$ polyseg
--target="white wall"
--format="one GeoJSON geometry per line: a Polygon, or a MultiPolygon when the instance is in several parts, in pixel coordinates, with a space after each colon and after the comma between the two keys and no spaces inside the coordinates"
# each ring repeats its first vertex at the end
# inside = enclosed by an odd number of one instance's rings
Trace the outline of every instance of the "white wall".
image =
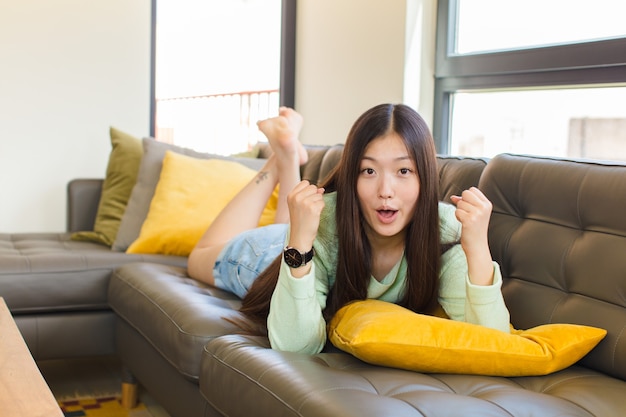
{"type": "Polygon", "coordinates": [[[304,115],[305,123],[302,134],[302,141],[306,143],[331,144],[343,142],[352,124],[359,115],[374,105],[385,102],[405,102],[418,110],[429,123],[432,118],[432,108],[434,65],[434,41],[436,0],[299,0],[297,6],[296,73],[296,109],[304,115]]]}
{"type": "Polygon", "coordinates": [[[384,102],[400,102],[403,96],[404,38],[404,25],[405,0],[300,0],[297,5],[296,72],[296,109],[306,117],[301,139],[306,143],[332,144],[343,142],[351,125],[358,116],[372,106],[384,102]]]}
{"type": "Polygon", "coordinates": [[[410,105],[418,111],[432,129],[432,124],[434,116],[434,84],[436,37],[437,0],[407,0],[405,50],[404,87],[404,103],[410,105]]]}
{"type": "Polygon", "coordinates": [[[63,231],[66,223],[66,185],[70,179],[80,177],[103,177],[110,149],[108,128],[112,125],[140,137],[149,134],[150,42],[150,0],[0,0],[0,232],[63,231]]]}
{"type": "MultiPolygon", "coordinates": [[[[139,137],[149,133],[150,43],[150,0],[0,0],[0,233],[62,231],[66,222],[65,191],[69,179],[81,177],[103,177],[110,149],[108,128],[112,125],[139,137]]],[[[365,109],[382,102],[405,102],[416,107],[429,122],[432,117],[432,101],[434,38],[436,0],[298,0],[296,76],[296,107],[306,118],[302,139],[306,143],[331,144],[343,142],[352,123],[365,109]]]]}

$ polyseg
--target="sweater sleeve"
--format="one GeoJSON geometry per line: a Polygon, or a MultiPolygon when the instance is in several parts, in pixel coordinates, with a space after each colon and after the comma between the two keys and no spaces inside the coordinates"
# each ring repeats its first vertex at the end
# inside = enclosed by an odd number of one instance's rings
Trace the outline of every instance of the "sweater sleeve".
{"type": "Polygon", "coordinates": [[[494,262],[494,279],[492,285],[484,286],[472,284],[469,278],[466,257],[461,245],[457,244],[442,255],[442,264],[440,274],[440,283],[439,302],[450,318],[454,320],[467,322],[492,328],[510,333],[510,317],[501,292],[502,276],[498,263],[494,262]]]}
{"type": "MultiPolygon", "coordinates": [[[[269,337],[272,348],[279,350],[315,354],[320,352],[326,344],[326,323],[323,317],[322,312],[326,306],[327,295],[330,287],[334,281],[338,253],[335,221],[336,193],[324,194],[326,204],[321,216],[320,223],[316,239],[313,244],[315,251],[310,272],[302,278],[294,278],[289,267],[282,260],[278,282],[272,296],[267,323],[269,337]]],[[[290,240],[288,235],[286,241],[290,240]]]]}
{"type": "Polygon", "coordinates": [[[326,342],[326,324],[321,312],[325,306],[326,296],[328,289],[323,280],[316,279],[316,269],[322,267],[314,262],[309,274],[301,278],[294,278],[289,267],[282,261],[279,279],[271,300],[270,311],[267,323],[270,343],[273,349],[311,354],[319,353],[323,348],[326,342]]]}

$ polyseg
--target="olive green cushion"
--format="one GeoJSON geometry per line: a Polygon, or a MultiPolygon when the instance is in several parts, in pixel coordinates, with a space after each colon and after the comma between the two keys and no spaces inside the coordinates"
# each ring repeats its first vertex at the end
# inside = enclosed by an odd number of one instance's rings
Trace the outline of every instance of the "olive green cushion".
{"type": "Polygon", "coordinates": [[[112,148],[109,159],[94,226],[93,231],[82,231],[71,234],[73,240],[93,241],[110,247],[114,242],[131,193],[136,181],[140,163],[142,158],[143,150],[141,140],[112,127],[110,127],[110,137],[112,148]]]}

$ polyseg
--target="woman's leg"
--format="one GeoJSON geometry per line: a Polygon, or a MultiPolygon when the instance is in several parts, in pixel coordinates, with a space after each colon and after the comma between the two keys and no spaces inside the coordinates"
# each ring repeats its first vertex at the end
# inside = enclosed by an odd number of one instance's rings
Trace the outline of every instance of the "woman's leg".
{"type": "Polygon", "coordinates": [[[279,190],[278,202],[275,219],[275,223],[289,223],[289,214],[287,204],[287,196],[295,186],[301,181],[300,172],[300,166],[307,162],[308,155],[298,138],[303,122],[301,115],[289,108],[281,107],[278,117],[260,121],[258,124],[259,129],[266,135],[276,158],[276,165],[278,178],[279,190]]]}
{"type": "Polygon", "coordinates": [[[193,278],[214,285],[213,267],[218,256],[225,245],[234,237],[243,232],[257,227],[262,213],[277,184],[280,184],[275,223],[287,223],[289,219],[286,196],[300,180],[300,165],[307,161],[307,153],[298,139],[302,123],[302,117],[292,109],[281,108],[277,117],[258,122],[259,128],[267,137],[273,152],[264,166],[255,177],[233,198],[212,223],[189,256],[188,263],[188,273],[193,278]]]}

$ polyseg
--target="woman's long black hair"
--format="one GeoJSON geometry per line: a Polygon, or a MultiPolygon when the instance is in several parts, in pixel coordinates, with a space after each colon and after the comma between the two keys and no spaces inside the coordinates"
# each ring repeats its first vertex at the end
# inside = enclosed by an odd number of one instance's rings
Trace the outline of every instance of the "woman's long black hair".
{"type": "MultiPolygon", "coordinates": [[[[420,184],[420,191],[413,218],[409,223],[406,235],[405,252],[407,263],[407,279],[404,295],[399,304],[416,312],[430,312],[437,306],[438,278],[441,251],[439,235],[438,186],[439,182],[435,149],[431,134],[425,122],[416,111],[403,104],[381,104],[370,109],[360,116],[352,127],[345,143],[341,159],[322,186],[328,192],[337,191],[336,219],[338,238],[338,262],[335,281],[329,292],[324,316],[327,321],[343,306],[352,301],[365,299],[372,272],[371,248],[364,229],[365,222],[359,204],[357,193],[357,183],[361,162],[366,148],[373,140],[390,133],[396,133],[404,142],[410,156],[415,163],[420,184]]],[[[279,256],[255,281],[242,302],[241,312],[261,325],[265,325],[269,312],[270,300],[277,282],[281,260],[279,256]]]]}

